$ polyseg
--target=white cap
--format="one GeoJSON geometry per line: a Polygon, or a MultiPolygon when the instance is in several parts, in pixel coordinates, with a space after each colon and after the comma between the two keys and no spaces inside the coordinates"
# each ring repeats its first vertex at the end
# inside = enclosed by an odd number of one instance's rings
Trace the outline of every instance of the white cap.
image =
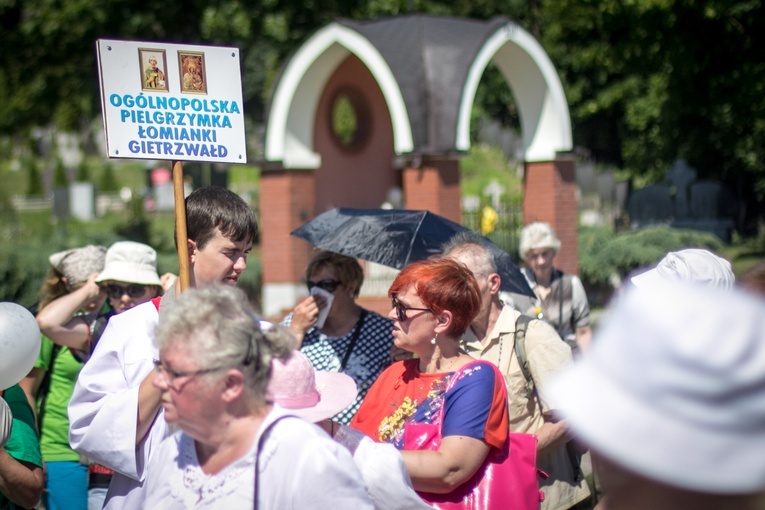
{"type": "Polygon", "coordinates": [[[654,268],[631,278],[632,285],[643,288],[658,285],[666,281],[685,281],[711,285],[720,289],[731,289],[735,282],[735,277],[728,261],[704,249],[687,249],[668,253],[654,268]]]}
{"type": "Polygon", "coordinates": [[[629,470],[671,486],[707,493],[732,494],[754,493],[765,489],[765,326],[765,302],[736,289],[722,294],[710,286],[666,283],[662,286],[628,290],[596,334],[590,351],[549,383],[546,394],[576,435],[605,457],[629,470]]]}

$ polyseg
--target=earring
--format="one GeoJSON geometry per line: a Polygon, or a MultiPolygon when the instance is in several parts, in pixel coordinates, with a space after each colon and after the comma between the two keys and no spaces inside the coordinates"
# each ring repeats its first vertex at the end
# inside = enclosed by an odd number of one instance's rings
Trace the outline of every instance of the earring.
{"type": "Polygon", "coordinates": [[[438,336],[437,332],[434,337],[431,341],[431,344],[435,345],[437,341],[438,336]]]}

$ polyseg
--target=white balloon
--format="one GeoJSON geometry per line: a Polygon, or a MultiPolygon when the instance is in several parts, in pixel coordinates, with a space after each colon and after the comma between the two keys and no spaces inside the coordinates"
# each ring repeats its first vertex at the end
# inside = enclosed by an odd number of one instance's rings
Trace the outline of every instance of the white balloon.
{"type": "Polygon", "coordinates": [[[10,302],[1,302],[0,307],[0,390],[4,390],[20,381],[29,373],[38,357],[41,344],[41,335],[39,327],[33,315],[25,308],[18,304],[10,302]]]}

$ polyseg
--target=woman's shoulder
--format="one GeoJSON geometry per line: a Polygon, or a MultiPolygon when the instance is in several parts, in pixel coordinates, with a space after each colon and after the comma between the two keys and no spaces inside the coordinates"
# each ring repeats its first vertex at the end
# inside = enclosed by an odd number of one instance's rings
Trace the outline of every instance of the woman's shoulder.
{"type": "Polygon", "coordinates": [[[258,442],[262,443],[262,460],[266,462],[275,455],[289,451],[296,455],[299,451],[303,451],[307,448],[314,449],[328,449],[335,456],[336,445],[341,446],[336,443],[318,426],[292,414],[288,410],[275,405],[263,425],[262,431],[258,436],[258,442]]]}
{"type": "Polygon", "coordinates": [[[459,377],[455,382],[454,386],[493,384],[498,380],[502,380],[502,376],[494,364],[488,361],[482,360],[472,360],[461,367],[459,371],[455,372],[454,376],[459,377]]]}
{"type": "Polygon", "coordinates": [[[385,317],[378,313],[372,310],[362,309],[366,316],[364,322],[365,327],[368,325],[385,325],[386,327],[391,326],[392,322],[389,318],[385,317]]]}
{"type": "Polygon", "coordinates": [[[486,360],[480,359],[473,359],[463,365],[462,368],[464,370],[482,370],[492,372],[497,370],[496,366],[491,362],[486,360]]]}
{"type": "Polygon", "coordinates": [[[382,371],[375,382],[387,379],[398,379],[406,375],[413,377],[419,374],[418,363],[418,359],[413,358],[394,362],[382,371]]]}
{"type": "Polygon", "coordinates": [[[189,436],[184,432],[180,430],[164,438],[158,445],[155,452],[152,456],[150,469],[160,471],[170,467],[184,470],[186,466],[194,466],[199,464],[196,455],[196,448],[194,439],[189,436]]]}

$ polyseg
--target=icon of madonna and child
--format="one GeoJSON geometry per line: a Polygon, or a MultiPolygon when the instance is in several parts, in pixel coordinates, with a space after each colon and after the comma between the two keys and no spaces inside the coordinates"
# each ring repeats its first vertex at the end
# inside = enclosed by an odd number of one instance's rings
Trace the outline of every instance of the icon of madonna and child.
{"type": "MultiPolygon", "coordinates": [[[[139,49],[139,56],[141,68],[142,89],[146,91],[169,92],[168,80],[165,73],[167,66],[165,50],[151,49],[139,49]]],[[[207,87],[204,54],[199,52],[178,52],[178,61],[181,78],[181,93],[189,93],[207,94],[207,87]]]]}

